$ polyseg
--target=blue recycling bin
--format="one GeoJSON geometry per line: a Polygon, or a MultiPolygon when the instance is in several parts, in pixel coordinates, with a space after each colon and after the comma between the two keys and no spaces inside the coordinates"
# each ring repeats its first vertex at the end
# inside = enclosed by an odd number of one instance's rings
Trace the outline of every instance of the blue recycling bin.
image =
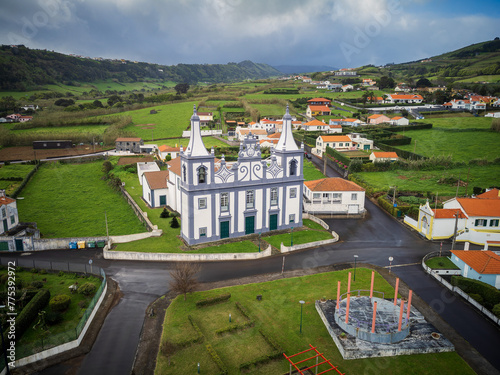
{"type": "Polygon", "coordinates": [[[77,243],[76,241],[72,241],[70,242],[69,243],[69,248],[72,249],[77,249],[77,243]]]}

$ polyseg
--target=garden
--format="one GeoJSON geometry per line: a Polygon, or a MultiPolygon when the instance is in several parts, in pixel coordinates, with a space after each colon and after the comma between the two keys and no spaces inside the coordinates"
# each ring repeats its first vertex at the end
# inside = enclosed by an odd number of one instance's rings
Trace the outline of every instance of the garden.
{"type": "MultiPolygon", "coordinates": [[[[7,300],[7,287],[15,283],[15,289],[16,335],[16,359],[22,358],[58,345],[77,339],[104,287],[105,281],[92,275],[50,271],[35,268],[28,270],[17,266],[14,273],[13,269],[0,268],[0,298],[3,305],[11,306],[7,300]]],[[[0,319],[6,336],[9,315],[2,313],[0,319]]],[[[9,297],[9,302],[13,301],[9,297]]]]}
{"type": "MultiPolygon", "coordinates": [[[[337,281],[341,281],[341,293],[346,292],[349,270],[331,272],[254,284],[250,284],[188,294],[185,301],[182,295],[173,300],[166,312],[160,350],[158,354],[155,374],[184,374],[197,373],[199,363],[200,374],[284,374],[289,372],[289,365],[281,353],[290,355],[308,349],[310,344],[316,346],[342,373],[351,374],[376,373],[380,371],[391,375],[404,374],[475,374],[456,352],[353,360],[343,360],[315,308],[315,301],[322,299],[335,299],[337,281]],[[301,311],[300,300],[306,301],[301,311]]],[[[370,288],[371,270],[359,267],[356,271],[356,280],[352,282],[352,290],[370,288]]],[[[375,289],[390,296],[395,291],[379,274],[375,272],[375,289]]]]}

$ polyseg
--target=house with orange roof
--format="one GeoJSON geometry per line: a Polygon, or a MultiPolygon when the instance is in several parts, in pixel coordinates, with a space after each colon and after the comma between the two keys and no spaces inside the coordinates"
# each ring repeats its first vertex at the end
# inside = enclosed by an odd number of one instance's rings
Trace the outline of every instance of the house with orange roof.
{"type": "MultiPolygon", "coordinates": [[[[16,227],[19,223],[19,219],[17,207],[17,201],[14,199],[6,196],[4,189],[1,189],[0,192],[0,235],[6,234],[7,232],[16,227]]],[[[2,244],[4,243],[0,242],[0,250],[9,250],[8,243],[2,244]],[[7,248],[2,248],[5,246],[7,248]]]]}
{"type": "Polygon", "coordinates": [[[372,96],[374,95],[367,97],[367,103],[382,103],[384,102],[384,98],[380,96],[372,96]]]}
{"type": "Polygon", "coordinates": [[[330,115],[331,114],[331,110],[328,106],[324,105],[308,105],[306,112],[306,116],[310,118],[316,116],[326,115],[330,115]]]}
{"type": "Polygon", "coordinates": [[[330,107],[332,99],[322,98],[322,97],[320,98],[313,98],[308,100],[308,105],[322,105],[330,107]]]}
{"type": "Polygon", "coordinates": [[[392,118],[391,118],[389,122],[392,125],[396,125],[400,126],[409,125],[409,121],[407,118],[400,116],[396,116],[392,118]]]}
{"type": "Polygon", "coordinates": [[[380,162],[393,162],[398,160],[399,158],[396,152],[389,152],[375,151],[370,154],[369,158],[373,163],[380,162]]]}
{"type": "Polygon", "coordinates": [[[421,95],[417,94],[388,94],[386,99],[385,101],[386,103],[403,104],[421,103],[423,102],[423,98],[421,95]]]}
{"type": "Polygon", "coordinates": [[[365,199],[365,190],[353,182],[342,178],[324,178],[318,180],[306,181],[304,183],[303,210],[308,213],[316,215],[357,215],[365,213],[364,203],[365,199]]]}
{"type": "Polygon", "coordinates": [[[490,285],[500,290],[500,256],[493,251],[475,250],[451,250],[452,254],[450,258],[455,265],[460,268],[462,276],[467,278],[481,281],[490,285]]]}
{"type": "Polygon", "coordinates": [[[236,132],[236,136],[237,136],[239,141],[242,141],[247,135],[251,134],[254,136],[259,140],[261,140],[267,138],[268,133],[266,130],[262,129],[249,129],[238,127],[237,127],[236,132]]]}
{"type": "Polygon", "coordinates": [[[158,156],[159,156],[161,160],[165,160],[169,155],[171,159],[174,159],[178,157],[180,153],[180,147],[174,147],[166,145],[161,145],[163,146],[158,147],[158,156]]]}
{"type": "Polygon", "coordinates": [[[168,178],[169,170],[164,170],[162,171],[156,171],[144,172],[142,176],[142,182],[143,192],[142,196],[144,201],[152,208],[163,207],[169,205],[167,198],[168,196],[168,178]]]}
{"type": "Polygon", "coordinates": [[[329,121],[329,125],[336,125],[353,126],[357,126],[365,124],[361,121],[361,120],[353,118],[345,118],[343,119],[330,119],[329,121]]]}
{"type": "Polygon", "coordinates": [[[368,124],[373,124],[375,125],[383,123],[388,123],[390,120],[390,118],[382,114],[375,114],[368,117],[368,124]]]}
{"type": "Polygon", "coordinates": [[[442,239],[454,237],[455,225],[457,229],[457,234],[456,241],[468,242],[480,245],[486,245],[487,241],[492,246],[500,246],[500,202],[498,189],[492,189],[485,193],[469,198],[453,198],[445,202],[442,209],[433,209],[429,203],[420,206],[419,211],[419,216],[417,221],[406,217],[404,222],[416,230],[422,235],[429,239],[442,239]]]}
{"type": "Polygon", "coordinates": [[[345,92],[352,91],[354,88],[354,86],[350,84],[346,84],[348,85],[343,85],[341,88],[343,92],[345,92]]]}
{"type": "Polygon", "coordinates": [[[325,152],[327,147],[330,147],[339,151],[345,151],[355,149],[353,142],[349,136],[345,135],[320,135],[316,140],[316,147],[312,150],[312,154],[313,153],[320,156],[325,152]]]}
{"type": "Polygon", "coordinates": [[[306,131],[320,131],[329,132],[330,128],[329,124],[326,124],[325,122],[318,120],[314,120],[307,122],[302,125],[302,129],[306,131]]]}

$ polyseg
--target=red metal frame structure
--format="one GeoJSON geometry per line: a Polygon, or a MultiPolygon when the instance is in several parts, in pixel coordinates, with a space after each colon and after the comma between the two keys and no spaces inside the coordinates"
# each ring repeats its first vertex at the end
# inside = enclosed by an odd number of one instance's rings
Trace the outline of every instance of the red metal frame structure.
{"type": "Polygon", "coordinates": [[[295,354],[290,356],[285,355],[287,353],[283,353],[284,357],[290,362],[290,375],[292,370],[292,366],[297,370],[300,375],[304,375],[304,372],[310,370],[308,369],[316,368],[316,375],[320,375],[328,372],[334,370],[341,375],[346,375],[340,372],[336,366],[335,366],[328,360],[323,356],[323,353],[318,352],[316,347],[314,347],[309,343],[310,349],[295,354]],[[291,358],[311,351],[315,351],[316,355],[299,361],[294,363],[291,358]],[[296,366],[300,364],[315,358],[316,358],[316,364],[310,366],[301,370],[296,366]],[[332,367],[319,373],[318,372],[318,367],[323,364],[327,364],[332,367]],[[318,358],[322,358],[323,362],[318,363],[318,358]]]}

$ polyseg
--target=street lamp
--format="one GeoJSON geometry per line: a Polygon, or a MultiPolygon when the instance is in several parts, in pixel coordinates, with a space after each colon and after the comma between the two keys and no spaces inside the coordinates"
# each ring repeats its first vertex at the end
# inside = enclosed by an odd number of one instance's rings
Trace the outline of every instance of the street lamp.
{"type": "Polygon", "coordinates": [[[354,274],[353,281],[355,281],[356,277],[356,266],[358,255],[354,255],[354,274]]]}
{"type": "Polygon", "coordinates": [[[389,268],[389,273],[391,273],[391,269],[393,258],[391,255],[389,258],[388,257],[390,263],[389,268]]]}
{"type": "Polygon", "coordinates": [[[303,304],[306,302],[302,300],[299,301],[299,302],[301,306],[301,310],[300,325],[300,333],[302,333],[302,312],[303,304]]]}
{"type": "Polygon", "coordinates": [[[293,246],[293,225],[291,228],[291,246],[293,246]]]}

